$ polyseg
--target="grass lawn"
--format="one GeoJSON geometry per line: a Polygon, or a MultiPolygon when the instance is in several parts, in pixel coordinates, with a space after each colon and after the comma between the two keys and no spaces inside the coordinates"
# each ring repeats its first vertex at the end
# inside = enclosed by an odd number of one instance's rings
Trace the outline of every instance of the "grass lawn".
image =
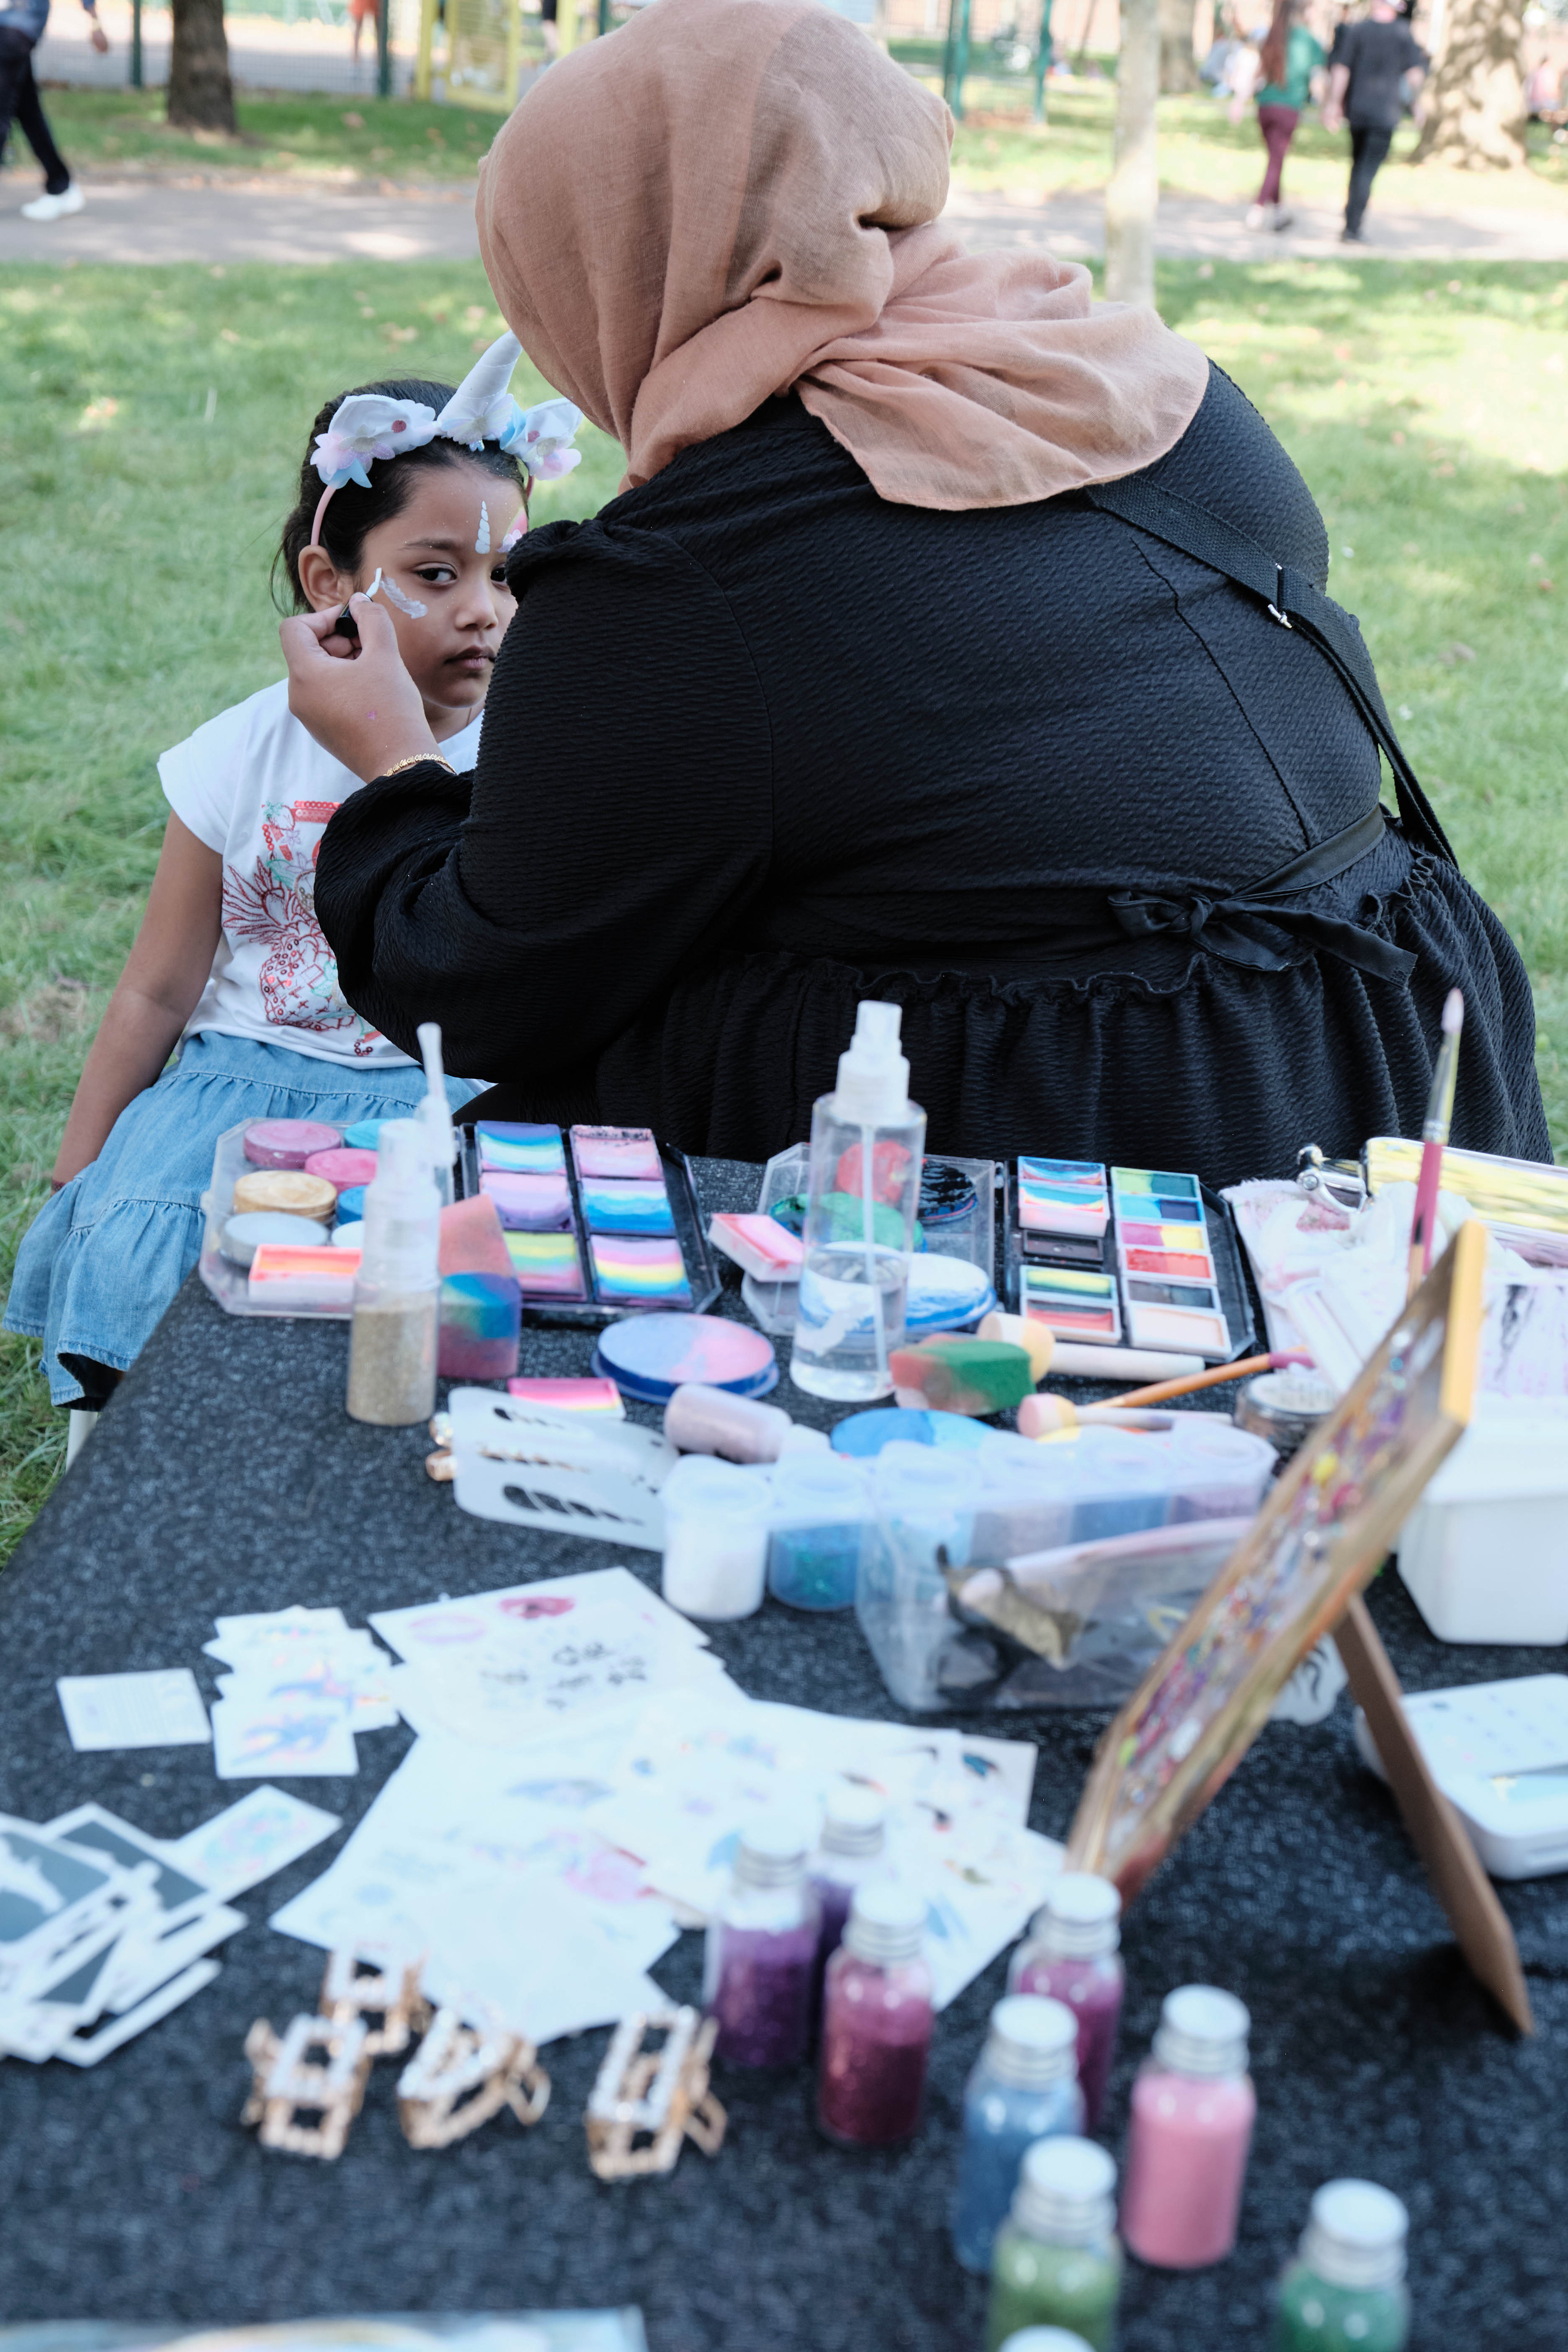
{"type": "MultiPolygon", "coordinates": [[[[50,90],[46,103],[64,152],[86,172],[193,171],[216,174],[332,175],[345,181],[439,182],[472,176],[493,135],[498,118],[457,106],[300,93],[241,94],[237,104],[242,137],[233,142],[174,132],[164,121],[162,90],[78,89],[50,90]]],[[[1102,187],[1110,167],[1114,89],[1109,80],[1051,86],[1048,125],[1034,126],[1026,118],[1030,94],[1022,84],[972,78],[953,152],[954,180],[973,190],[1002,189],[1037,199],[1055,190],[1102,187]]],[[[1225,107],[1205,94],[1160,101],[1161,184],[1169,192],[1246,203],[1255,194],[1263,155],[1254,120],[1231,126],[1225,107]]],[[[1378,184],[1379,201],[1424,208],[1568,202],[1568,146],[1554,146],[1541,125],[1531,126],[1531,170],[1521,177],[1405,168],[1417,134],[1405,124],[1378,184]]],[[[1330,136],[1310,113],[1301,121],[1287,168],[1289,193],[1300,202],[1342,203],[1347,163],[1344,133],[1330,136]]]]}
{"type": "MultiPolygon", "coordinates": [[[[213,712],[281,674],[267,571],[310,415],[332,390],[395,368],[454,379],[501,323],[479,268],[358,263],[314,268],[15,268],[0,273],[0,1276],[41,1198],[82,1054],[132,936],[163,826],[154,756],[213,712]]],[[[1405,738],[1473,877],[1519,938],[1538,991],[1542,1076],[1558,1145],[1568,1148],[1568,820],[1560,789],[1568,709],[1568,276],[1531,266],[1401,265],[1358,258],[1345,263],[1171,264],[1161,270],[1161,307],[1249,391],[1301,465],[1331,522],[1334,593],[1361,615],[1405,738]]],[[[0,1339],[0,1555],[48,1489],[64,1448],[28,1344],[0,1339]]],[[[580,471],[539,494],[536,516],[593,511],[615,489],[619,452],[593,434],[580,471]]]]}

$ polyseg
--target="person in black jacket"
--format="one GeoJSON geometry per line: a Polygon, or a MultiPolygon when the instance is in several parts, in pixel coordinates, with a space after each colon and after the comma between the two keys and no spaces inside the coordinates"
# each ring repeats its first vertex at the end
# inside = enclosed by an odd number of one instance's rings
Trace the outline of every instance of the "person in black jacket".
{"type": "Polygon", "coordinates": [[[526,98],[497,143],[480,192],[480,239],[503,310],[546,375],[626,447],[627,483],[595,519],[530,533],[508,566],[519,609],[497,661],[475,777],[445,772],[401,682],[384,614],[356,603],[363,648],[353,664],[327,658],[312,621],[285,623],[293,709],[368,784],[333,816],[320,848],[315,902],[349,1001],[400,1044],[427,1017],[443,1024],[449,1068],[503,1081],[512,1116],[647,1123],[686,1149],[757,1159],[804,1136],[865,995],[895,1000],[933,1149],[993,1155],[1026,1150],[1197,1170],[1212,1181],[1289,1171],[1303,1143],[1353,1152],[1370,1134],[1419,1132],[1446,991],[1460,984],[1468,1010],[1454,1141],[1546,1158],[1528,982],[1503,929],[1466,883],[1390,731],[1356,626],[1326,600],[1326,534],[1301,477],[1235,385],[1147,312],[1090,307],[1084,274],[1035,256],[969,257],[932,222],[946,192],[943,110],[842,20],[803,0],[664,0],[630,27],[567,58],[526,98]],[[1380,810],[1379,738],[1393,761],[1400,815],[1380,810]]]}
{"type": "Polygon", "coordinates": [[[1384,161],[1405,107],[1405,90],[1418,88],[1430,62],[1426,51],[1415,41],[1407,16],[1390,0],[1373,0],[1367,17],[1341,29],[1330,58],[1330,90],[1321,119],[1331,132],[1348,121],[1352,146],[1352,166],[1342,242],[1365,243],[1362,226],[1374,176],[1384,161]]]}

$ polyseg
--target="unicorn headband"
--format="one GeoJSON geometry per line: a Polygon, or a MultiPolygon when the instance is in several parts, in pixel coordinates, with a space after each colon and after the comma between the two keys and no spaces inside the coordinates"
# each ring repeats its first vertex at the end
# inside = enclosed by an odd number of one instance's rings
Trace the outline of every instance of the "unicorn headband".
{"type": "Polygon", "coordinates": [[[339,405],[325,433],[317,436],[312,461],[325,487],[315,511],[310,545],[319,547],[323,516],[334,491],[352,481],[369,489],[368,465],[424,446],[437,436],[477,451],[492,439],[524,468],[524,506],[500,544],[507,552],[528,530],[527,499],[534,478],[561,478],[581,462],[581,452],[569,446],[583,421],[583,413],[569,401],[557,397],[521,411],[508,387],[522,349],[510,331],[497,340],[482,355],[438,415],[426,404],[373,393],[351,395],[339,405]]]}

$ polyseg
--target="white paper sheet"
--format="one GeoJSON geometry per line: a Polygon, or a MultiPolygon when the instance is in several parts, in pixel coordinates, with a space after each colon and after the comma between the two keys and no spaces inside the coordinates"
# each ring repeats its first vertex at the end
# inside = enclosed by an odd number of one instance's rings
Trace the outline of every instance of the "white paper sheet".
{"type": "Polygon", "coordinates": [[[164,1670],[58,1678],[56,1685],[71,1744],[79,1752],[209,1743],[212,1736],[205,1710],[192,1670],[182,1667],[164,1670]]]}
{"type": "Polygon", "coordinates": [[[341,1828],[341,1818],[269,1786],[262,1786],[165,1848],[171,1859],[221,1896],[229,1897],[273,1875],[341,1828]]]}

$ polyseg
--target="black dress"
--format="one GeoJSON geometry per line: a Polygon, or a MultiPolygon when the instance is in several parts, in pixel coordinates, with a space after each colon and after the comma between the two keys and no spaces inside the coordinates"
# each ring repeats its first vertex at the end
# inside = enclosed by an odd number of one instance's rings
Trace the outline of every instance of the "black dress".
{"type": "MultiPolygon", "coordinates": [[[[949,513],[885,503],[823,427],[790,397],[694,449],[589,521],[536,530],[510,559],[520,607],[498,658],[473,778],[425,766],[369,784],[342,804],[321,842],[315,903],[350,1003],[410,1051],[420,1020],[441,1022],[449,1069],[510,1083],[513,1116],[646,1123],[687,1150],[757,1159],[803,1138],[866,995],[895,999],[931,1148],[985,1156],[1030,1151],[1197,1170],[1212,1181],[1289,1171],[1301,1144],[1350,1154],[1372,1133],[1419,1133],[1444,992],[1457,982],[1468,1002],[1453,1140],[1489,1151],[1549,1158],[1528,980],[1507,934],[1449,863],[1377,821],[1379,753],[1347,690],[1319,648],[1227,578],[1074,494],[1016,509],[949,513]],[[1202,909],[1362,822],[1370,848],[1269,919],[1203,926],[1202,909]]],[[[1178,446],[1139,478],[1197,501],[1321,584],[1327,536],[1305,484],[1259,415],[1218,371],[1178,446]]]]}

